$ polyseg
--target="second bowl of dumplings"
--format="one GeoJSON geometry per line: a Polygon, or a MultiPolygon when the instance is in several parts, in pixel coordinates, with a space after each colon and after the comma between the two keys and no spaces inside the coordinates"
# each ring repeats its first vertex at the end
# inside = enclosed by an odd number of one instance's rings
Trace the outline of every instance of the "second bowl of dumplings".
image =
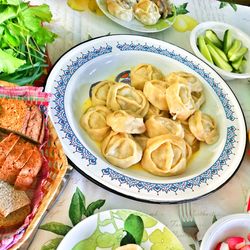
{"type": "Polygon", "coordinates": [[[175,7],[170,0],[97,0],[96,2],[105,15],[113,21],[126,28],[140,32],[153,33],[162,31],[172,26],[176,16],[176,11],[175,7]]]}

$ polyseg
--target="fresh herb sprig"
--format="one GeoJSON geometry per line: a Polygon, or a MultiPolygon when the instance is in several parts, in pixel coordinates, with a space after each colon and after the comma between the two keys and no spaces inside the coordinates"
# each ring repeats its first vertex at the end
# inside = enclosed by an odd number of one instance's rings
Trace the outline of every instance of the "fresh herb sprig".
{"type": "Polygon", "coordinates": [[[32,84],[44,74],[44,68],[48,66],[47,62],[46,45],[53,42],[57,35],[43,26],[43,22],[51,22],[52,15],[48,5],[44,4],[37,6],[30,6],[28,2],[24,2],[20,0],[0,0],[0,79],[6,81],[12,82],[21,85],[32,84]]]}

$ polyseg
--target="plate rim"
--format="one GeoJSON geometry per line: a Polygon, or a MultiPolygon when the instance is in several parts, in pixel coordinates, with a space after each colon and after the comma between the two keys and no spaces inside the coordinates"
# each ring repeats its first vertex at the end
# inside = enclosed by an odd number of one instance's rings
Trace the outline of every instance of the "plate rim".
{"type": "MultiPolygon", "coordinates": [[[[229,177],[220,185],[216,188],[204,194],[192,198],[177,200],[166,201],[140,198],[126,194],[125,195],[122,191],[118,191],[109,187],[95,179],[87,174],[81,169],[72,161],[68,155],[67,157],[70,163],[78,172],[89,180],[108,191],[126,198],[138,201],[143,202],[154,204],[177,204],[194,201],[207,196],[217,191],[229,182],[239,169],[244,158],[245,152],[247,145],[247,134],[244,135],[245,141],[244,150],[242,150],[242,155],[239,161],[238,165],[229,177]]],[[[201,61],[216,74],[219,79],[228,87],[236,102],[237,103],[242,115],[242,121],[244,125],[245,131],[247,131],[247,127],[245,115],[243,111],[239,101],[237,97],[230,86],[219,74],[219,73],[203,60],[199,58],[194,54],[193,54],[186,49],[172,43],[161,40],[156,38],[152,38],[145,35],[137,34],[136,35],[132,34],[113,34],[109,35],[106,35],[95,37],[77,44],[63,53],[55,62],[52,67],[51,70],[47,76],[46,81],[46,85],[49,78],[54,69],[62,58],[71,51],[80,46],[86,43],[90,43],[91,41],[101,39],[99,38],[112,37],[127,36],[151,39],[166,43],[183,50],[190,55],[201,61]]],[[[59,135],[59,137],[63,146],[64,144],[59,135]]],[[[51,118],[52,122],[54,123],[53,119],[51,118]]],[[[48,88],[48,84],[45,90],[48,88]]],[[[66,152],[65,153],[67,156],[66,152]]]]}
{"type": "MultiPolygon", "coordinates": [[[[119,20],[124,21],[114,16],[110,13],[107,14],[106,11],[104,11],[100,3],[101,0],[96,0],[96,2],[98,6],[101,11],[108,19],[117,24],[127,29],[138,32],[145,33],[156,33],[164,31],[170,28],[174,23],[176,19],[177,14],[175,12],[175,16],[172,22],[169,22],[169,26],[158,30],[152,29],[154,30],[148,29],[146,29],[146,28],[142,30],[142,29],[130,27],[131,26],[127,25],[126,26],[119,22],[119,20]],[[117,18],[118,20],[118,21],[116,20],[117,18]]],[[[135,20],[138,22],[141,22],[137,20],[135,20]]],[[[157,21],[158,22],[160,19],[157,21]]],[[[125,20],[124,22],[126,22],[125,20]]],[[[128,22],[129,24],[129,21],[128,22]]]]}

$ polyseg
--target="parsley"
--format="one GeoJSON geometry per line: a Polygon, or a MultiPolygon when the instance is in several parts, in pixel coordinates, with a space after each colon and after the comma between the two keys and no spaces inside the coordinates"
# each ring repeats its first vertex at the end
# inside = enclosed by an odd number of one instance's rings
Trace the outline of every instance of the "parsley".
{"type": "Polygon", "coordinates": [[[30,6],[29,3],[18,0],[0,0],[0,80],[3,80],[15,83],[20,85],[31,84],[41,76],[44,72],[44,68],[47,66],[45,49],[47,44],[53,42],[56,37],[56,35],[47,28],[42,25],[45,22],[51,22],[52,16],[48,5],[44,4],[37,6],[30,6]]]}

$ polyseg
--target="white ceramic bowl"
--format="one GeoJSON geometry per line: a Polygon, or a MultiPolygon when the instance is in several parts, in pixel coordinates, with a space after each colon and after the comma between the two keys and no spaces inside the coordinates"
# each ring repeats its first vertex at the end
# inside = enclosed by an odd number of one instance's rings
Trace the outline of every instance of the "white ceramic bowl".
{"type": "Polygon", "coordinates": [[[250,37],[246,34],[237,28],[225,23],[217,22],[203,22],[195,27],[192,31],[190,35],[190,42],[192,49],[196,56],[197,56],[203,60],[207,63],[219,73],[224,79],[224,80],[243,79],[250,78],[250,37]],[[228,29],[230,29],[232,33],[233,38],[236,38],[242,41],[243,46],[248,48],[248,52],[245,56],[247,60],[247,63],[245,67],[245,72],[240,74],[238,73],[234,73],[226,71],[218,67],[211,63],[202,55],[197,46],[197,37],[201,35],[204,35],[207,29],[211,29],[217,34],[220,39],[223,39],[224,32],[228,29]]]}
{"type": "Polygon", "coordinates": [[[220,242],[231,236],[241,236],[247,238],[247,236],[250,232],[250,214],[245,213],[247,214],[235,214],[224,217],[220,219],[211,226],[206,233],[203,238],[201,245],[200,250],[211,250],[215,249],[216,245],[220,242]]]}

